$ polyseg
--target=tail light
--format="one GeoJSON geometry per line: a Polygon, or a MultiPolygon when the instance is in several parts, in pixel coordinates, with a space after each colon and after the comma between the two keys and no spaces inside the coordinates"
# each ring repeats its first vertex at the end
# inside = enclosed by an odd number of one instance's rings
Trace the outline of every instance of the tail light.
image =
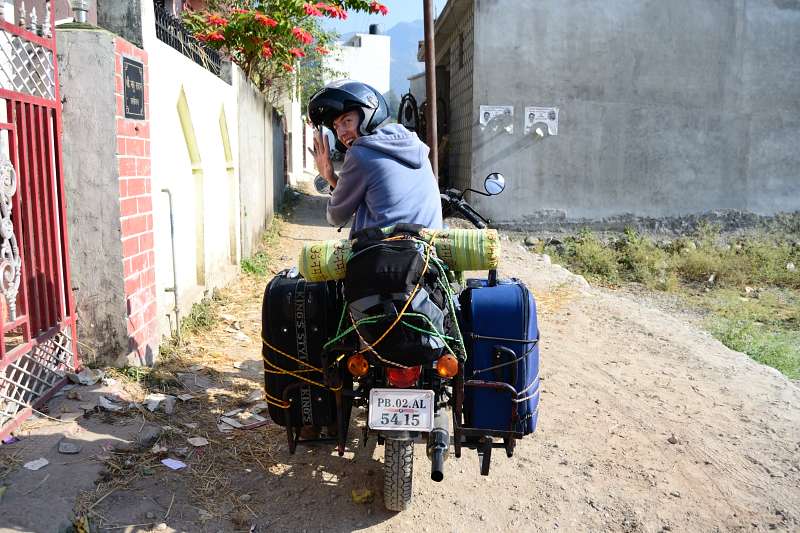
{"type": "Polygon", "coordinates": [[[403,368],[386,368],[386,375],[388,383],[393,386],[399,388],[406,388],[416,383],[421,375],[421,366],[413,366],[415,367],[403,368]]]}
{"type": "Polygon", "coordinates": [[[437,360],[436,370],[438,375],[443,378],[452,378],[458,373],[459,365],[457,358],[451,354],[445,354],[437,360]]]}
{"type": "Polygon", "coordinates": [[[347,364],[347,368],[351,375],[355,377],[362,377],[368,373],[369,369],[369,363],[363,355],[359,354],[354,354],[348,358],[347,364]]]}

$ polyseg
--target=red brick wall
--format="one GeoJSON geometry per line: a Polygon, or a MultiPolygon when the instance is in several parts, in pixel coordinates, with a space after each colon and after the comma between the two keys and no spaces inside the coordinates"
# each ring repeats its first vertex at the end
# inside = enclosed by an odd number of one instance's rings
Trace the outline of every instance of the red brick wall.
{"type": "Polygon", "coordinates": [[[127,321],[130,340],[130,358],[142,364],[152,364],[158,355],[159,333],[158,328],[153,223],[153,205],[151,183],[149,92],[148,88],[149,78],[147,53],[121,38],[115,40],[116,120],[116,134],[119,183],[123,267],[128,316],[127,321]],[[128,57],[144,64],[144,82],[145,120],[133,120],[124,118],[123,97],[122,57],[128,57]]]}

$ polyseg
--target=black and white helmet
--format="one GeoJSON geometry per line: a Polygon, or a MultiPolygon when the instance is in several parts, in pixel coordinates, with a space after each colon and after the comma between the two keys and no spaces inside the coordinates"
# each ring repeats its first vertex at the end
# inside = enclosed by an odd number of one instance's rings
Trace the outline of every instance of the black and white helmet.
{"type": "Polygon", "coordinates": [[[388,106],[383,96],[374,88],[364,83],[347,79],[332,82],[314,94],[308,102],[308,114],[311,121],[315,126],[323,125],[333,131],[333,121],[339,116],[347,111],[356,110],[360,113],[359,134],[363,136],[370,135],[382,123],[388,118],[388,106]]]}

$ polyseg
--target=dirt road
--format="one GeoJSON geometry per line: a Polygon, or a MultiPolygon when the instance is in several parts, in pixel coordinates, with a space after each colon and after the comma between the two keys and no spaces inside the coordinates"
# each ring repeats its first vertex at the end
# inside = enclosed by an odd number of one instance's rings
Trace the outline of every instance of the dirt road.
{"type": "MultiPolygon", "coordinates": [[[[504,241],[502,275],[521,278],[534,290],[540,305],[543,386],[538,431],[520,443],[513,459],[495,453],[490,477],[480,477],[475,453],[466,450],[460,459],[448,459],[444,483],[429,480],[429,464],[422,444],[416,447],[413,508],[397,515],[384,511],[381,498],[382,447],[359,447],[360,431],[351,426],[352,448],[340,459],[329,445],[302,449],[289,456],[279,427],[261,428],[259,438],[270,446],[271,463],[244,458],[234,471],[216,481],[220,501],[231,502],[215,510],[202,509],[184,473],[161,471],[135,480],[93,508],[109,524],[143,524],[148,504],[158,511],[158,522],[169,503],[167,530],[190,531],[267,531],[541,531],[747,531],[800,529],[800,389],[778,373],[728,349],[680,318],[589,286],[581,279],[510,241],[504,241]],[[352,503],[351,489],[372,489],[376,500],[367,504],[352,503]],[[158,505],[140,503],[148,498],[158,505]]],[[[232,289],[243,329],[252,342],[219,344],[196,356],[215,371],[205,387],[240,391],[260,386],[258,333],[262,282],[244,281],[232,289]],[[247,361],[235,374],[230,371],[233,361],[247,361]]],[[[293,263],[304,240],[341,237],[322,221],[323,199],[304,196],[282,228],[276,271],[293,263]]],[[[215,427],[200,427],[213,437],[211,447],[245,445],[234,440],[221,440],[215,427]]],[[[188,460],[190,470],[211,468],[201,455],[188,460]]],[[[127,531],[147,531],[151,526],[136,526],[127,531]]]]}
{"type": "MultiPolygon", "coordinates": [[[[396,531],[536,530],[540,529],[632,531],[698,531],[783,528],[795,531],[800,525],[800,389],[778,373],[728,349],[707,334],[674,317],[583,284],[583,280],[533,254],[516,243],[506,241],[501,275],[519,277],[535,290],[541,306],[543,392],[538,432],[520,444],[514,459],[496,456],[490,477],[479,476],[476,454],[466,451],[460,460],[449,459],[445,481],[438,484],[428,480],[429,465],[421,445],[416,448],[415,505],[410,511],[391,517],[381,511],[378,497],[369,518],[357,507],[349,512],[322,505],[310,511],[308,529],[327,528],[346,515],[353,525],[396,531]]],[[[303,239],[336,238],[336,232],[320,224],[321,202],[306,200],[296,208],[294,221],[282,229],[285,254],[294,259],[303,239]]],[[[346,473],[347,485],[371,487],[380,496],[380,448],[370,454],[358,453],[354,465],[337,465],[334,471],[346,473]],[[363,479],[364,468],[375,473],[363,479]]],[[[306,491],[322,496],[330,490],[321,490],[312,479],[306,491]]]]}

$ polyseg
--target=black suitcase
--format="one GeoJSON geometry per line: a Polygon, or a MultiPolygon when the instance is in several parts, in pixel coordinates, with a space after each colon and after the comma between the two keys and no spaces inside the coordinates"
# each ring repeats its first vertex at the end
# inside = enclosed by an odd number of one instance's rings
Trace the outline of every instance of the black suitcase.
{"type": "Polygon", "coordinates": [[[291,427],[314,426],[333,426],[337,423],[335,394],[328,389],[313,385],[292,375],[282,373],[280,369],[287,370],[316,383],[324,384],[324,377],[320,372],[310,371],[308,367],[280,353],[279,350],[316,368],[324,370],[327,365],[323,352],[323,346],[335,333],[342,307],[340,292],[335,282],[308,282],[293,271],[283,271],[270,281],[265,290],[262,308],[262,334],[265,341],[261,346],[265,369],[265,388],[269,402],[269,414],[276,423],[284,427],[291,423],[291,427]],[[287,401],[288,407],[276,406],[287,401]]]}

